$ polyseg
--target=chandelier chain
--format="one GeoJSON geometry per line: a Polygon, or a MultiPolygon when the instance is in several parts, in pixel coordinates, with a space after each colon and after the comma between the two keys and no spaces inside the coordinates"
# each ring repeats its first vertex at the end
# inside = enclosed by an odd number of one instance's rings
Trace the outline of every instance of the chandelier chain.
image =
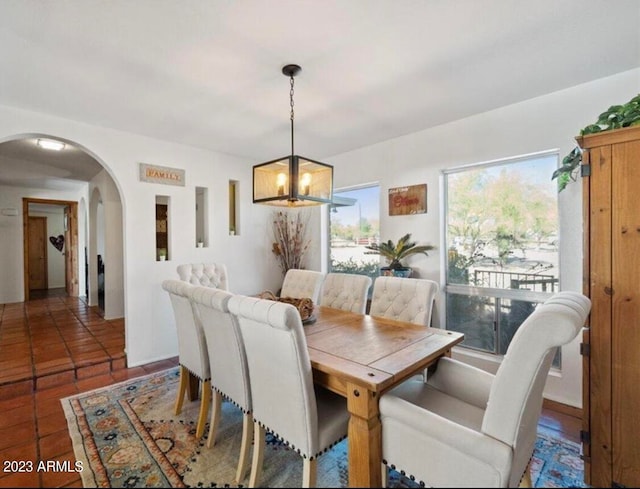
{"type": "Polygon", "coordinates": [[[293,100],[294,92],[294,78],[293,74],[290,78],[290,110],[291,132],[291,154],[293,155],[295,154],[294,149],[294,98],[293,100]]]}
{"type": "Polygon", "coordinates": [[[294,78],[295,77],[291,76],[290,81],[290,110],[290,118],[293,122],[294,116],[294,98],[293,100],[294,92],[294,78]]]}

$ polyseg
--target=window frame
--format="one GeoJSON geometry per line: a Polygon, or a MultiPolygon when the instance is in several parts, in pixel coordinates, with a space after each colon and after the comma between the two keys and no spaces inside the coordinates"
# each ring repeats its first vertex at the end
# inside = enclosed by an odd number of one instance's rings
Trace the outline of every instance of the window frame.
{"type": "MultiPolygon", "coordinates": [[[[459,347],[495,357],[502,357],[500,339],[500,300],[518,300],[539,303],[543,302],[552,296],[554,292],[545,292],[476,286],[472,285],[454,284],[449,284],[449,264],[448,253],[442,253],[442,287],[444,306],[444,326],[447,330],[449,294],[485,297],[495,300],[494,317],[494,347],[493,351],[462,343],[459,347]]],[[[558,149],[552,149],[543,151],[505,158],[453,167],[441,171],[442,185],[442,249],[448,250],[449,240],[448,230],[449,220],[449,175],[513,164],[539,158],[555,157],[557,165],[560,160],[560,153],[558,149]]],[[[561,283],[561,267],[560,248],[558,248],[558,290],[561,283]]],[[[560,368],[559,352],[553,367],[560,368]]],[[[560,216],[558,216],[557,228],[560,235],[560,216]]]]}
{"type": "MultiPolygon", "coordinates": [[[[379,182],[370,182],[366,183],[351,186],[339,188],[333,190],[333,196],[336,197],[336,195],[341,193],[361,190],[374,187],[377,187],[379,192],[378,201],[378,221],[381,226],[381,203],[382,187],[379,182]]],[[[326,270],[331,273],[332,269],[332,248],[331,244],[332,222],[331,223],[332,204],[327,205],[327,224],[326,237],[327,243],[326,247],[327,251],[326,264],[326,270]]],[[[371,293],[372,286],[369,292],[369,296],[371,293]]]]}

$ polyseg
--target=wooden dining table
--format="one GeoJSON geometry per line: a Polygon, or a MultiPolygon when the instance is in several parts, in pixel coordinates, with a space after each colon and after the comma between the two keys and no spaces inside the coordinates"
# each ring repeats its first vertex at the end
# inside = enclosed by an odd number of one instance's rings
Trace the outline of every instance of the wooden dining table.
{"type": "Polygon", "coordinates": [[[309,354],[313,371],[314,382],[346,398],[350,418],[348,430],[349,487],[382,487],[381,426],[378,403],[380,396],[395,386],[432,365],[441,357],[449,354],[452,347],[463,341],[464,335],[460,333],[378,317],[353,313],[316,305],[313,315],[315,321],[304,326],[309,354]]]}

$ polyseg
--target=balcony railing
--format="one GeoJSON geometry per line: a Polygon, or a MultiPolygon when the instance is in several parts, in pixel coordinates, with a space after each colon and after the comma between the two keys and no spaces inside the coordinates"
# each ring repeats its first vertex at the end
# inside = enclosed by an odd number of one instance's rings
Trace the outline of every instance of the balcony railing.
{"type": "Polygon", "coordinates": [[[477,269],[473,271],[473,285],[477,287],[526,290],[553,293],[557,291],[558,283],[558,278],[552,275],[534,274],[477,269]]]}

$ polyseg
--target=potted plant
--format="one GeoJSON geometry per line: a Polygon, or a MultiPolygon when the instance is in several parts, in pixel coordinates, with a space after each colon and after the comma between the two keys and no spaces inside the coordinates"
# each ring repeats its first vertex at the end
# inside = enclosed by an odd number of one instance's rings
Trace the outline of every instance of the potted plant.
{"type": "Polygon", "coordinates": [[[401,261],[415,254],[423,254],[428,257],[427,251],[435,249],[433,245],[419,245],[415,242],[411,241],[411,234],[409,233],[399,239],[397,243],[393,243],[390,239],[386,242],[376,243],[366,246],[372,253],[382,255],[388,262],[388,266],[380,269],[382,275],[388,275],[404,277],[410,277],[412,270],[401,261]]]}
{"type": "Polygon", "coordinates": [[[159,261],[166,261],[167,255],[167,249],[165,248],[158,248],[158,257],[159,261]]]}
{"type": "MultiPolygon", "coordinates": [[[[614,105],[604,112],[600,114],[596,122],[585,127],[580,132],[580,136],[616,129],[640,125],[640,93],[624,105],[614,105]]],[[[562,164],[552,175],[552,179],[558,179],[558,192],[562,191],[570,181],[576,181],[581,161],[582,151],[580,147],[576,146],[570,153],[563,158],[562,164]]]]}
{"type": "Polygon", "coordinates": [[[308,236],[308,223],[310,216],[307,210],[301,209],[292,211],[274,211],[272,215],[272,234],[273,238],[272,251],[276,258],[284,276],[289,269],[305,269],[306,256],[312,241],[308,236]]]}

